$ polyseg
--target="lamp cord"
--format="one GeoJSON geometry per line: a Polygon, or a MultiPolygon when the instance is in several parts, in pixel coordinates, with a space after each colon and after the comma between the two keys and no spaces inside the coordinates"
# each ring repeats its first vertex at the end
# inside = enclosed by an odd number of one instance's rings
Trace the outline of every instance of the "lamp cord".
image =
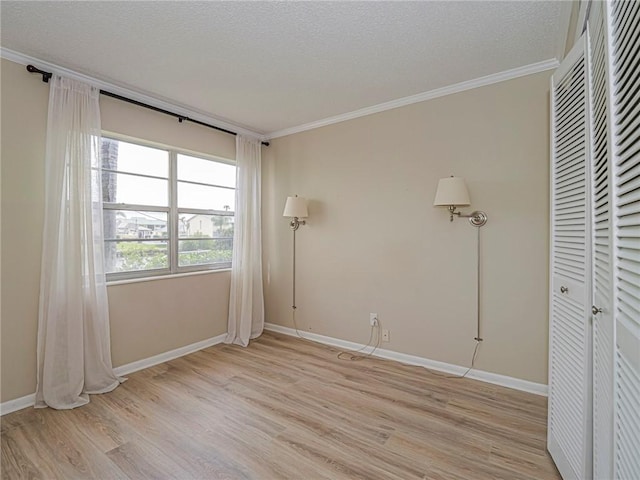
{"type": "Polygon", "coordinates": [[[470,371],[474,368],[477,354],[480,344],[483,340],[480,335],[480,331],[481,305],[480,301],[481,277],[481,262],[480,258],[481,250],[481,245],[480,226],[476,226],[477,232],[477,268],[476,303],[477,313],[476,311],[477,323],[477,335],[474,339],[476,343],[473,353],[470,367],[461,375],[444,375],[428,370],[432,375],[452,379],[458,379],[465,378],[470,371]]]}
{"type": "MultiPolygon", "coordinates": [[[[474,368],[479,345],[483,340],[480,335],[481,303],[480,291],[481,289],[481,243],[480,228],[482,225],[476,226],[477,232],[477,272],[476,299],[477,335],[474,339],[476,343],[473,353],[470,367],[461,375],[443,375],[427,370],[427,371],[436,376],[453,379],[458,379],[465,378],[470,371],[474,368]]],[[[343,355],[350,354],[346,359],[351,361],[364,359],[372,356],[380,344],[381,337],[380,332],[381,327],[379,323],[376,327],[372,326],[369,339],[366,345],[357,351],[342,351],[337,354],[338,359],[344,360],[343,355]],[[371,343],[374,327],[376,330],[376,343],[374,347],[371,343]],[[372,351],[366,354],[360,355],[356,355],[371,346],[373,346],[372,351]]],[[[305,339],[300,333],[297,326],[295,313],[297,308],[296,303],[296,231],[294,228],[293,233],[293,250],[292,273],[293,282],[292,289],[292,318],[295,330],[298,337],[305,339]]]]}
{"type": "Polygon", "coordinates": [[[369,339],[366,345],[357,350],[345,350],[341,351],[337,354],[337,358],[341,360],[346,360],[353,361],[365,359],[373,356],[374,352],[379,348],[381,341],[381,337],[380,333],[381,329],[381,325],[379,321],[376,326],[371,326],[370,335],[369,339]],[[376,332],[376,341],[375,345],[372,344],[373,334],[375,328],[376,332]],[[371,351],[368,353],[359,354],[369,347],[373,347],[371,351]],[[344,355],[348,355],[346,359],[344,355]]]}

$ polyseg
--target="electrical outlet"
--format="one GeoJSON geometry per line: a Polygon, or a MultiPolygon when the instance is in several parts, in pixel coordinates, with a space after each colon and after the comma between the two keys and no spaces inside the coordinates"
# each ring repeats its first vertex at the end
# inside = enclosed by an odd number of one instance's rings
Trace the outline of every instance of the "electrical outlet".
{"type": "Polygon", "coordinates": [[[378,317],[377,313],[370,313],[370,326],[378,326],[378,317]]]}
{"type": "Polygon", "coordinates": [[[387,329],[383,329],[382,332],[382,341],[385,342],[389,342],[390,340],[390,331],[387,329]]]}

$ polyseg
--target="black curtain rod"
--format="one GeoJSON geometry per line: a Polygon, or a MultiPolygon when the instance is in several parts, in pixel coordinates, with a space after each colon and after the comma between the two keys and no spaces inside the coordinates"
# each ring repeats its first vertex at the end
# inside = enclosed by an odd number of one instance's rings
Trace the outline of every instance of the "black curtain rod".
{"type": "MultiPolygon", "coordinates": [[[[186,121],[210,128],[229,134],[236,136],[238,133],[220,127],[202,122],[198,120],[192,119],[186,116],[182,115],[129,98],[107,91],[101,89],[100,94],[142,107],[161,113],[177,118],[180,123],[186,121]]],[[[52,73],[41,70],[32,65],[27,65],[26,70],[31,73],[41,74],[43,82],[48,83],[50,78],[52,77],[52,73]]],[[[269,142],[260,142],[265,146],[269,146],[269,142]]]]}

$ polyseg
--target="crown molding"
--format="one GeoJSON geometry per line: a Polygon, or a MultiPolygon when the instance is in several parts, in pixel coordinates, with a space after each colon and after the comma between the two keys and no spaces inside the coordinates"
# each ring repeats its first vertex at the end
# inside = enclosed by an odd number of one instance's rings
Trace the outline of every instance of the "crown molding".
{"type": "Polygon", "coordinates": [[[0,57],[22,65],[35,64],[38,68],[81,81],[123,96],[189,117],[206,123],[210,123],[225,129],[230,130],[264,141],[297,133],[409,105],[464,91],[553,69],[560,64],[555,58],[444,87],[437,89],[379,104],[339,115],[265,134],[211,115],[207,113],[174,102],[168,99],[155,96],[148,93],[112,83],[33,57],[2,47],[0,51],[0,57]]]}
{"type": "Polygon", "coordinates": [[[0,51],[0,57],[22,65],[34,64],[37,68],[90,84],[96,87],[116,94],[197,120],[248,136],[266,142],[266,137],[263,133],[254,131],[248,128],[198,110],[173,102],[168,99],[160,97],[129,87],[108,82],[58,65],[44,60],[2,47],[0,51]]]}
{"type": "Polygon", "coordinates": [[[314,129],[401,107],[449,95],[476,88],[554,69],[559,65],[558,60],[554,58],[548,60],[485,76],[448,86],[372,106],[335,116],[269,133],[264,137],[268,140],[314,129]]]}

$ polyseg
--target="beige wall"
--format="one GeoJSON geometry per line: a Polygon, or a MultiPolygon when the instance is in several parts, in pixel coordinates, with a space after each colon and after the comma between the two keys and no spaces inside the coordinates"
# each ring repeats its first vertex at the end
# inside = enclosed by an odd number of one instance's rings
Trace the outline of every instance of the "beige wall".
{"type": "MultiPolygon", "coordinates": [[[[470,360],[475,332],[475,230],[462,220],[450,224],[444,211],[431,207],[438,178],[454,174],[466,177],[475,207],[488,213],[490,222],[482,229],[484,278],[483,299],[483,342],[477,361],[477,368],[538,382],[546,383],[547,329],[548,187],[548,73],[542,73],[274,140],[263,152],[265,294],[267,321],[291,327],[291,233],[281,215],[286,196],[294,193],[311,198],[309,224],[298,231],[297,322],[302,329],[362,343],[369,339],[368,313],[377,311],[384,328],[391,329],[391,342],[382,347],[465,366],[470,360]]],[[[22,66],[2,59],[1,85],[2,121],[1,141],[2,213],[1,354],[2,402],[33,393],[35,386],[35,356],[44,182],[44,154],[48,89],[36,75],[28,75],[22,66]]],[[[226,332],[229,271],[211,274],[110,286],[112,353],[115,367],[226,332]]],[[[104,130],[229,158],[235,158],[235,138],[103,97],[100,101],[104,130]]]]}
{"type": "Polygon", "coordinates": [[[1,400],[5,401],[35,392],[36,356],[35,352],[37,324],[40,262],[41,253],[44,197],[44,158],[48,92],[38,76],[22,75],[21,66],[2,60],[0,75],[0,90],[2,106],[2,126],[0,144],[2,186],[1,190],[2,248],[1,274],[2,280],[0,329],[1,341],[0,348],[1,400]]]}
{"type": "Polygon", "coordinates": [[[483,272],[482,343],[476,364],[479,369],[541,383],[547,382],[548,288],[548,247],[549,71],[472,90],[273,140],[263,159],[264,262],[267,321],[291,327],[291,259],[292,235],[281,212],[287,195],[297,194],[311,199],[309,224],[300,228],[297,239],[297,322],[300,329],[365,344],[369,336],[369,312],[377,312],[384,327],[391,330],[391,341],[382,348],[468,366],[475,342],[475,229],[463,219],[450,223],[445,210],[431,207],[438,179],[452,174],[466,178],[472,199],[472,208],[484,210],[490,219],[481,231],[483,272]]]}
{"type": "Polygon", "coordinates": [[[112,349],[112,356],[115,367],[155,355],[218,335],[226,333],[230,278],[230,271],[110,286],[108,290],[110,310],[112,349]]]}
{"type": "MultiPolygon", "coordinates": [[[[34,393],[36,373],[36,340],[42,227],[44,211],[44,159],[48,90],[39,76],[27,74],[24,66],[3,59],[1,66],[1,101],[2,105],[1,158],[2,279],[0,332],[1,336],[1,402],[34,393]]],[[[225,333],[230,275],[229,271],[194,276],[112,286],[108,288],[111,318],[112,356],[115,367],[225,333]]],[[[175,119],[111,99],[101,97],[102,124],[105,130],[227,158],[235,158],[235,140],[232,136],[191,124],[179,124],[175,119]]]]}

